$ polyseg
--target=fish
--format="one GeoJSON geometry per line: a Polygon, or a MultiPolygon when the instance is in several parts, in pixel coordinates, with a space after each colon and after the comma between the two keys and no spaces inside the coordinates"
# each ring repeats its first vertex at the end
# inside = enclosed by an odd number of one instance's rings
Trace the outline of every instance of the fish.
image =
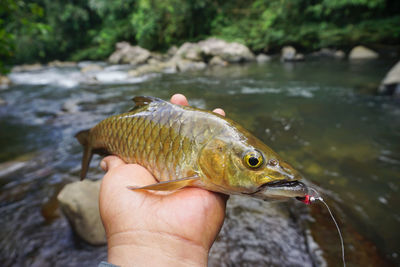
{"type": "Polygon", "coordinates": [[[283,200],[291,198],[304,198],[307,194],[308,190],[306,185],[299,181],[302,177],[293,167],[286,162],[274,151],[239,124],[228,118],[209,111],[187,106],[176,105],[155,97],[143,96],[133,97],[135,104],[134,108],[127,112],[109,117],[100,122],[91,129],[81,131],[75,135],[84,148],[81,173],[81,180],[86,177],[91,159],[94,154],[119,156],[125,163],[135,163],[145,167],[156,179],[157,183],[141,187],[128,187],[133,190],[146,190],[167,191],[176,190],[186,187],[197,187],[212,191],[230,195],[244,195],[268,201],[275,200],[283,200]]]}

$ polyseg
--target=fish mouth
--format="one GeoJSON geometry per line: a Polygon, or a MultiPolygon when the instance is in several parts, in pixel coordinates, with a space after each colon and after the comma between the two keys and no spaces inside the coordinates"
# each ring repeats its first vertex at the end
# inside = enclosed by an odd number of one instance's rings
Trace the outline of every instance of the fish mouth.
{"type": "Polygon", "coordinates": [[[279,181],[275,181],[266,183],[267,184],[262,185],[262,187],[268,186],[269,187],[295,187],[301,184],[305,185],[304,184],[298,181],[280,180],[279,181]]]}
{"type": "Polygon", "coordinates": [[[251,195],[257,198],[260,198],[264,200],[281,200],[289,198],[301,198],[305,197],[308,192],[307,186],[303,183],[296,180],[295,181],[291,180],[277,180],[279,181],[274,181],[266,183],[259,187],[259,189],[251,195]]]}

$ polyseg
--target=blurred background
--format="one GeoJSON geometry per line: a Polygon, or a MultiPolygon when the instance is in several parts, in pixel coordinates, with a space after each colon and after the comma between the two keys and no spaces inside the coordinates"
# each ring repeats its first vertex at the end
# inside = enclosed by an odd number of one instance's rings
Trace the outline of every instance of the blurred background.
{"type": "MultiPolygon", "coordinates": [[[[348,266],[398,266],[400,262],[400,194],[400,64],[396,65],[400,56],[400,2],[384,0],[282,0],[228,1],[154,0],[24,1],[2,0],[0,5],[0,144],[0,260],[3,266],[70,266],[95,265],[106,258],[106,246],[83,238],[71,226],[73,219],[62,213],[57,196],[66,184],[78,181],[82,150],[74,136],[76,132],[93,126],[106,117],[129,110],[133,104],[130,99],[136,95],[149,95],[167,99],[174,93],[184,93],[192,106],[207,109],[222,107],[229,117],[243,125],[298,169],[309,182],[320,192],[331,207],[342,229],[348,266]]],[[[224,226],[210,253],[210,266],[341,266],[341,252],[336,229],[325,208],[319,204],[306,206],[299,202],[267,203],[241,197],[230,197],[224,226]]],[[[88,175],[91,180],[100,179],[99,157],[95,157],[88,175]]]]}

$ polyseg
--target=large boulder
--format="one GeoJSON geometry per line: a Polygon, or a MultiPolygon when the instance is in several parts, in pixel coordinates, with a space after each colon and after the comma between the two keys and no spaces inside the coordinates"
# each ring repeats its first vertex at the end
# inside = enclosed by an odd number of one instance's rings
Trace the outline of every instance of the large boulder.
{"type": "Polygon", "coordinates": [[[186,42],[179,48],[175,54],[175,58],[176,57],[193,61],[202,61],[203,59],[203,54],[202,47],[195,43],[186,42]]]}
{"type": "Polygon", "coordinates": [[[176,69],[182,72],[191,71],[196,71],[205,69],[207,67],[206,63],[205,63],[201,61],[197,62],[198,61],[193,61],[182,59],[176,61],[176,69]]]}
{"type": "Polygon", "coordinates": [[[378,93],[384,94],[393,95],[397,97],[400,97],[400,60],[396,65],[392,67],[390,71],[387,74],[384,79],[381,83],[378,89],[378,93]]]}
{"type": "Polygon", "coordinates": [[[356,46],[350,51],[349,55],[349,59],[353,60],[356,59],[356,60],[361,59],[375,59],[379,57],[378,53],[370,49],[363,46],[356,46]]]}
{"type": "Polygon", "coordinates": [[[256,56],[251,52],[249,48],[242,44],[234,42],[228,42],[215,38],[210,38],[200,42],[198,44],[201,48],[202,53],[209,58],[216,56],[220,57],[223,60],[232,63],[244,62],[249,61],[254,61],[256,56]]]}
{"type": "Polygon", "coordinates": [[[209,65],[212,66],[227,66],[229,63],[226,61],[222,59],[218,56],[214,56],[209,62],[209,65]]]}
{"type": "Polygon", "coordinates": [[[62,211],[68,219],[74,230],[83,240],[93,245],[101,245],[106,243],[106,238],[105,231],[100,218],[98,202],[101,180],[97,181],[83,180],[85,181],[74,182],[66,185],[61,191],[57,197],[62,211]]]}
{"type": "Polygon", "coordinates": [[[174,59],[181,59],[193,61],[201,61],[211,59],[217,57],[226,62],[235,63],[255,60],[255,56],[250,50],[249,48],[244,45],[235,42],[229,43],[223,40],[218,39],[214,38],[209,38],[209,39],[195,43],[185,43],[179,48],[175,54],[174,59]]]}
{"type": "Polygon", "coordinates": [[[110,55],[110,56],[108,60],[111,64],[127,64],[136,65],[146,63],[149,58],[151,57],[151,52],[139,46],[132,46],[127,42],[120,42],[116,44],[116,51],[110,55]]]}

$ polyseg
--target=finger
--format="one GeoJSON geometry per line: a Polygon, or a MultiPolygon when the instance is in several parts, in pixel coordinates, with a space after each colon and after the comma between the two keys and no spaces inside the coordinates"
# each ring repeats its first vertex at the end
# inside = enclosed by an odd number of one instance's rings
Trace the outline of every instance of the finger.
{"type": "Polygon", "coordinates": [[[157,181],[149,171],[145,168],[139,165],[135,164],[125,164],[118,167],[119,168],[112,169],[103,177],[107,180],[112,180],[112,184],[118,185],[118,188],[125,188],[129,186],[141,187],[157,183],[157,181]]]}
{"type": "Polygon", "coordinates": [[[220,109],[222,108],[216,108],[218,109],[214,109],[213,112],[223,116],[225,116],[225,114],[224,110],[220,109]]]}
{"type": "Polygon", "coordinates": [[[174,94],[171,98],[170,102],[174,104],[188,106],[188,102],[185,96],[181,94],[174,94]]]}
{"type": "Polygon", "coordinates": [[[109,170],[117,167],[121,165],[125,164],[119,157],[115,156],[107,156],[100,162],[100,166],[104,171],[108,171],[109,170]]]}

